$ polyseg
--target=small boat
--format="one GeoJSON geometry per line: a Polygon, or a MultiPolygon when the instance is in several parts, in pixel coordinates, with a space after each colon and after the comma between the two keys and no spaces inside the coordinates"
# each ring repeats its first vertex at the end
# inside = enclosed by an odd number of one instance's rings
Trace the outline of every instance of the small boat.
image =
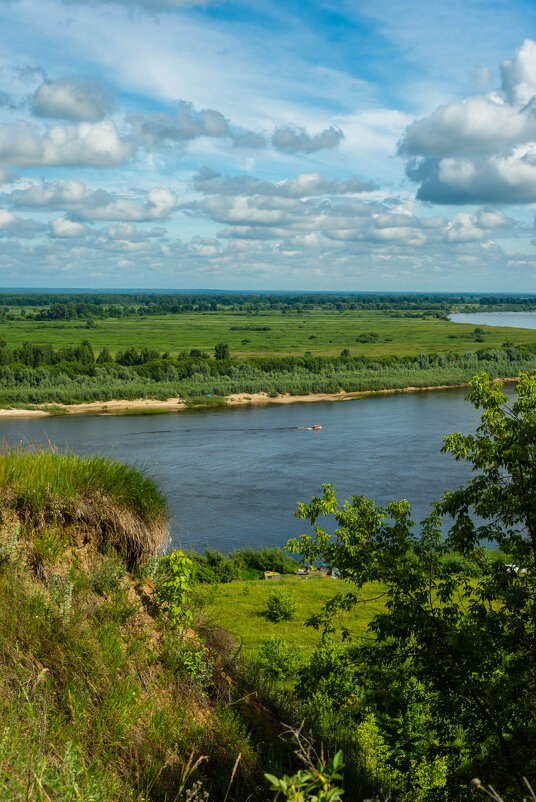
{"type": "Polygon", "coordinates": [[[321,425],[316,424],[311,428],[314,430],[320,430],[322,428],[321,425]]]}

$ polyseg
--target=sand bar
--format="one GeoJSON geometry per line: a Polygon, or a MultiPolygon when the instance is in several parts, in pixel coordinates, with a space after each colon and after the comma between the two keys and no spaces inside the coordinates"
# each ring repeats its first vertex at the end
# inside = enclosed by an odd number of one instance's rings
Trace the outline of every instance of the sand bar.
{"type": "MultiPolygon", "coordinates": [[[[4,417],[44,417],[57,414],[91,414],[112,415],[127,411],[139,411],[141,415],[146,410],[167,412],[180,411],[187,408],[187,404],[179,396],[164,401],[153,399],[99,401],[87,403],[62,405],[58,404],[50,404],[52,410],[15,408],[0,409],[0,419],[4,417]]],[[[403,393],[425,392],[439,390],[459,389],[470,386],[469,382],[455,385],[440,385],[420,387],[410,386],[403,388],[346,392],[299,395],[284,394],[271,398],[268,393],[241,394],[233,394],[226,397],[226,405],[234,406],[308,403],[334,401],[343,402],[362,398],[403,393]]],[[[517,376],[492,380],[504,382],[516,382],[517,376]]],[[[210,403],[205,406],[210,409],[210,403]]],[[[198,405],[202,408],[206,405],[198,405]]]]}

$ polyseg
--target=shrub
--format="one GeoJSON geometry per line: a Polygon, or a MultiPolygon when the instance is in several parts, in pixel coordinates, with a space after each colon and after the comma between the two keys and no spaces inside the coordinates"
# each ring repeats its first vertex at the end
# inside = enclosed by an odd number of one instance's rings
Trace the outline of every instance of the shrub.
{"type": "Polygon", "coordinates": [[[207,547],[203,555],[197,553],[193,551],[188,551],[188,556],[192,561],[193,565],[192,570],[192,580],[202,583],[226,583],[234,580],[240,578],[240,570],[239,566],[231,557],[224,555],[220,552],[207,547]]]}
{"type": "Polygon", "coordinates": [[[188,605],[190,600],[192,565],[192,560],[180,550],[175,550],[163,559],[166,569],[165,575],[156,588],[156,593],[159,604],[167,613],[171,625],[181,631],[192,622],[192,612],[188,605]]]}
{"type": "Polygon", "coordinates": [[[244,567],[256,570],[260,572],[271,570],[281,574],[292,574],[296,568],[296,561],[291,558],[287,553],[280,548],[276,547],[263,547],[265,548],[254,550],[249,548],[236,552],[232,555],[237,564],[244,567]]]}
{"type": "Polygon", "coordinates": [[[162,654],[162,665],[175,674],[189,677],[198,683],[203,684],[209,680],[212,672],[212,662],[206,658],[204,649],[197,639],[191,638],[184,640],[180,638],[171,636],[165,642],[162,654]]]}
{"type": "Polygon", "coordinates": [[[264,641],[260,652],[259,661],[262,672],[267,676],[274,679],[282,680],[296,673],[301,664],[298,650],[280,636],[276,635],[270,635],[264,641]]]}
{"type": "Polygon", "coordinates": [[[289,593],[273,590],[269,595],[266,602],[266,606],[262,613],[267,619],[275,623],[285,620],[291,620],[295,618],[296,610],[296,602],[289,593]]]}

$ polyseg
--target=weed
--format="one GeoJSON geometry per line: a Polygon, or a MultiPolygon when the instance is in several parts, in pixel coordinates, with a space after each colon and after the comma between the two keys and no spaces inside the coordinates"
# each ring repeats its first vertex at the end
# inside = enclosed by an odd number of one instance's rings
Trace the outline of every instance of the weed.
{"type": "Polygon", "coordinates": [[[123,566],[112,556],[107,556],[95,570],[91,578],[91,586],[94,591],[100,595],[106,595],[119,588],[126,573],[123,566]]]}
{"type": "Polygon", "coordinates": [[[174,674],[188,677],[201,685],[205,685],[210,679],[213,668],[213,661],[209,659],[199,641],[195,638],[188,638],[184,640],[179,637],[171,635],[166,641],[162,653],[162,664],[174,674]]]}
{"type": "Polygon", "coordinates": [[[28,562],[34,571],[38,572],[48,565],[55,565],[63,554],[65,550],[65,541],[60,535],[58,529],[54,527],[49,527],[42,530],[35,531],[28,558],[28,562]]]}
{"type": "Polygon", "coordinates": [[[0,534],[0,565],[4,562],[11,562],[14,558],[17,552],[17,548],[21,529],[20,522],[10,527],[7,531],[0,534]]]}

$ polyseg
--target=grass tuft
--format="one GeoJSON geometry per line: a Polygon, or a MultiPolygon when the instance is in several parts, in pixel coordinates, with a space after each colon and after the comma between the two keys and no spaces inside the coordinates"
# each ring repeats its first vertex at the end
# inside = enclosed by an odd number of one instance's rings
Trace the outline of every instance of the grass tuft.
{"type": "Polygon", "coordinates": [[[95,537],[97,546],[102,550],[113,549],[129,567],[145,561],[156,554],[168,541],[168,515],[166,502],[155,481],[140,470],[101,455],[86,457],[67,453],[61,454],[52,449],[4,447],[0,457],[0,509],[4,515],[16,514],[26,528],[43,529],[51,526],[84,527],[89,538],[95,537]]]}

